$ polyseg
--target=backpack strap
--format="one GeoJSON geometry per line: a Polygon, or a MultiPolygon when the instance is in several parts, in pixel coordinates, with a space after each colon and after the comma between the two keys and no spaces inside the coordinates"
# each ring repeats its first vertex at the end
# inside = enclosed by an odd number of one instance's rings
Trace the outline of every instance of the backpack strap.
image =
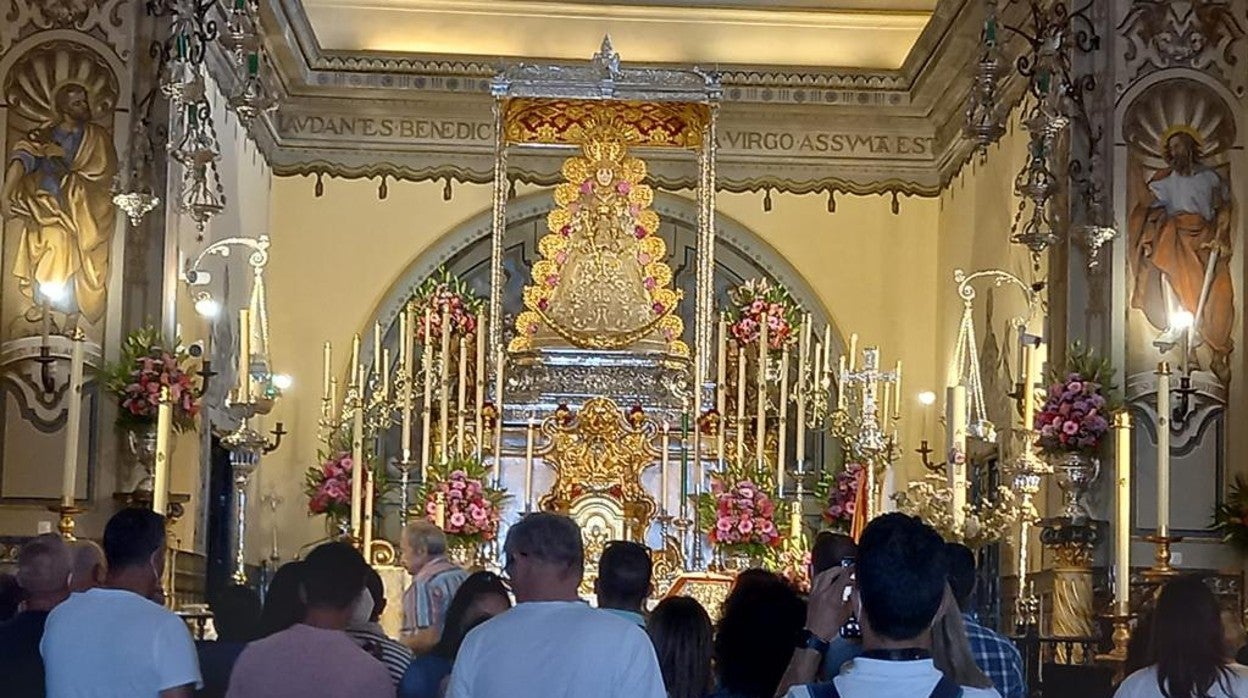
{"type": "Polygon", "coordinates": [[[933,689],[929,698],[962,698],[963,694],[963,689],[954,681],[946,676],[942,676],[940,680],[933,689]]]}

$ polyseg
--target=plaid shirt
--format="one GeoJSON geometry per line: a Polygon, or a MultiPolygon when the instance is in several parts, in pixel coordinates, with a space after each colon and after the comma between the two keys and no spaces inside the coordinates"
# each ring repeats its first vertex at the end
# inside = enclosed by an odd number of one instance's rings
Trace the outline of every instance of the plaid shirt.
{"type": "Polygon", "coordinates": [[[964,614],[965,626],[973,658],[978,666],[992,682],[1003,698],[1026,698],[1026,689],[1021,654],[1014,644],[1007,638],[994,631],[979,624],[971,614],[964,614]]]}

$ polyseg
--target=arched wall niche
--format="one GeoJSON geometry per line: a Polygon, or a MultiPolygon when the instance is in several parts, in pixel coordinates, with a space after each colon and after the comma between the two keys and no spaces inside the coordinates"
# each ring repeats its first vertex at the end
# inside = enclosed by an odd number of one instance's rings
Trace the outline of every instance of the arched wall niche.
{"type": "MultiPolygon", "coordinates": [[[[409,265],[390,286],[365,327],[381,324],[385,346],[395,346],[398,320],[403,304],[421,283],[444,267],[466,282],[479,296],[489,297],[489,275],[491,212],[486,209],[447,232],[409,265]]],[[[803,308],[810,312],[816,328],[832,323],[833,354],[843,353],[843,338],[826,307],[800,273],[757,233],[730,217],[717,212],[715,222],[717,234],[714,282],[716,309],[725,306],[729,290],[746,279],[765,278],[785,287],[803,308]]],[[[554,206],[551,194],[544,191],[523,195],[508,202],[503,266],[505,283],[504,304],[505,332],[511,332],[515,315],[520,311],[522,287],[528,282],[532,262],[537,258],[537,242],[546,232],[545,216],[554,206]]],[[[675,287],[685,291],[680,313],[685,322],[686,341],[692,345],[697,212],[694,200],[664,192],[656,192],[653,207],[662,220],[659,233],[668,247],[675,287]]],[[[371,361],[372,343],[365,341],[361,359],[371,361]]]]}

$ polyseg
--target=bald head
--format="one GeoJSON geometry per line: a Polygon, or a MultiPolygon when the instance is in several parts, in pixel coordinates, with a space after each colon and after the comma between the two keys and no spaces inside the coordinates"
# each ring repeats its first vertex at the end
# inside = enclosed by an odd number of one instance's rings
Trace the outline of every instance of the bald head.
{"type": "Polygon", "coordinates": [[[72,592],[83,592],[102,585],[106,576],[107,566],[103,550],[99,545],[92,541],[79,539],[68,543],[71,556],[72,570],[70,585],[72,592]]]}
{"type": "Polygon", "coordinates": [[[21,549],[18,556],[18,582],[26,594],[26,602],[28,610],[48,610],[69,595],[68,579],[70,574],[70,556],[64,541],[56,534],[43,534],[34,538],[21,549]]]}

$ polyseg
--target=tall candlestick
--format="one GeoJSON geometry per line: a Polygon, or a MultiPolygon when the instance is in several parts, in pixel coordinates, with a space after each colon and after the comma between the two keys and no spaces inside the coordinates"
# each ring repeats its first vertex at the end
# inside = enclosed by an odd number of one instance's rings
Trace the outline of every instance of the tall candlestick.
{"type": "Polygon", "coordinates": [[[381,391],[382,395],[388,397],[390,394],[391,383],[390,382],[390,376],[391,354],[390,349],[387,347],[382,349],[382,368],[380,372],[381,380],[381,391]]]}
{"type": "Polygon", "coordinates": [[[1115,558],[1115,594],[1116,614],[1123,616],[1129,615],[1130,578],[1131,508],[1130,494],[1131,472],[1131,442],[1132,426],[1130,414],[1124,410],[1115,415],[1114,423],[1116,448],[1115,453],[1115,466],[1117,474],[1116,493],[1115,558]]]}
{"type": "Polygon", "coordinates": [[[367,368],[359,366],[354,368],[356,384],[356,400],[353,406],[351,439],[352,449],[351,512],[351,536],[357,541],[361,540],[363,481],[363,471],[365,467],[363,442],[364,434],[364,421],[363,394],[367,368]]]}
{"type": "Polygon", "coordinates": [[[806,380],[809,357],[811,337],[811,315],[807,312],[804,317],[799,343],[799,368],[796,388],[797,392],[797,399],[795,459],[799,465],[805,461],[805,445],[807,386],[806,380]]]}
{"type": "Polygon", "coordinates": [[[504,390],[505,350],[501,345],[497,350],[496,361],[495,384],[495,408],[497,416],[494,429],[494,459],[496,484],[501,487],[502,479],[502,469],[503,465],[502,452],[504,421],[504,390]]]}
{"type": "Polygon", "coordinates": [[[1168,362],[1160,362],[1157,371],[1157,434],[1158,446],[1157,475],[1158,479],[1157,492],[1157,536],[1168,537],[1170,528],[1170,409],[1170,381],[1171,371],[1168,362]]]}
{"type": "Polygon", "coordinates": [[[475,390],[473,405],[475,432],[475,454],[478,461],[482,461],[485,449],[484,444],[484,421],[481,411],[485,401],[486,378],[486,367],[485,338],[488,337],[487,324],[483,318],[475,334],[475,380],[474,384],[475,390]]]}
{"type": "Polygon", "coordinates": [[[744,346],[739,344],[737,355],[737,398],[735,443],[736,449],[736,460],[738,467],[744,467],[744,446],[746,395],[746,359],[744,346]]]}
{"type": "Polygon", "coordinates": [[[1024,384],[1022,392],[1023,406],[1023,430],[1034,430],[1035,390],[1037,380],[1034,356],[1035,347],[1029,342],[1024,345],[1023,353],[1024,371],[1024,384]]]}
{"type": "Polygon", "coordinates": [[[533,501],[532,497],[533,487],[534,449],[535,434],[537,426],[535,420],[530,418],[527,424],[526,435],[525,466],[524,496],[525,498],[525,511],[533,511],[533,501]]]}
{"type": "Polygon", "coordinates": [[[444,530],[446,526],[446,507],[445,494],[439,491],[435,496],[435,507],[434,522],[437,527],[444,530]]]}
{"type": "Polygon", "coordinates": [[[372,367],[374,375],[382,371],[382,328],[380,322],[375,322],[373,330],[373,360],[372,367]]]}
{"type": "Polygon", "coordinates": [[[847,360],[845,355],[838,357],[837,378],[837,404],[839,410],[844,410],[846,406],[847,402],[849,386],[848,385],[848,380],[847,360]]]}
{"type": "Polygon", "coordinates": [[[726,358],[728,325],[726,319],[720,318],[719,327],[717,357],[716,406],[719,418],[716,446],[717,458],[723,463],[725,456],[727,422],[726,405],[728,387],[726,382],[727,368],[727,362],[726,358]]]}
{"type": "Polygon", "coordinates": [[[432,315],[430,309],[426,309],[424,316],[423,329],[424,344],[422,354],[422,371],[423,375],[422,398],[422,421],[421,472],[422,482],[427,482],[427,473],[431,456],[432,420],[432,384],[434,372],[432,326],[432,315]]]}
{"type": "Polygon", "coordinates": [[[440,355],[439,366],[441,374],[440,379],[439,420],[440,452],[440,461],[444,462],[448,459],[450,434],[450,385],[451,381],[450,348],[450,317],[449,312],[443,312],[441,320],[440,355]]]}
{"type": "Polygon", "coordinates": [[[766,409],[768,400],[767,381],[768,348],[768,325],[765,320],[760,328],[756,391],[756,471],[761,477],[766,471],[765,463],[766,409]]]}
{"type": "Polygon", "coordinates": [[[406,464],[410,464],[412,457],[412,429],[415,373],[414,372],[413,337],[410,328],[410,311],[406,307],[401,320],[400,359],[400,368],[405,378],[400,396],[401,414],[401,459],[406,464]]]}
{"type": "Polygon", "coordinates": [[[800,492],[798,497],[795,497],[790,509],[790,537],[795,543],[800,541],[801,537],[801,499],[800,492]]]}
{"type": "Polygon", "coordinates": [[[687,511],[689,494],[689,480],[688,441],[690,425],[690,418],[688,412],[682,412],[681,419],[681,435],[680,444],[681,466],[681,482],[679,507],[684,519],[687,511]]]}
{"type": "Polygon", "coordinates": [[[408,359],[411,353],[410,308],[405,305],[400,315],[399,359],[399,365],[406,369],[408,364],[408,359]]]}
{"type": "Polygon", "coordinates": [[[967,438],[967,391],[963,385],[949,386],[946,392],[946,419],[947,467],[951,497],[953,527],[956,533],[961,533],[965,525],[967,497],[967,465],[966,460],[967,438]]]}
{"type": "Polygon", "coordinates": [[[352,341],[351,359],[349,365],[350,377],[353,382],[357,374],[357,368],[359,363],[361,339],[359,333],[354,333],[352,341]]]}
{"type": "Polygon", "coordinates": [[[80,426],[82,410],[82,390],[84,367],[84,351],[85,337],[80,330],[75,330],[72,337],[73,344],[71,356],[70,376],[67,397],[66,441],[63,464],[61,503],[63,507],[72,507],[75,502],[76,479],[80,440],[80,426]]]}
{"type": "Polygon", "coordinates": [[[251,347],[250,310],[242,307],[239,311],[239,329],[238,386],[239,402],[245,404],[251,403],[251,391],[250,368],[251,347]]]}
{"type": "Polygon", "coordinates": [[[660,509],[663,511],[668,511],[667,506],[669,476],[670,426],[667,422],[664,422],[662,427],[660,447],[661,453],[661,460],[660,469],[661,473],[660,498],[660,509]]]}
{"type": "Polygon", "coordinates": [[[900,410],[902,390],[902,362],[897,360],[894,371],[895,373],[895,379],[892,390],[893,400],[891,407],[891,411],[894,419],[900,418],[900,410]]]}
{"type": "Polygon", "coordinates": [[[787,411],[789,388],[789,375],[790,351],[787,345],[782,348],[780,375],[780,387],[776,471],[777,491],[780,497],[784,497],[785,485],[786,440],[787,434],[787,411]]]}
{"type": "Polygon", "coordinates": [[[337,404],[338,386],[338,379],[332,376],[330,382],[329,396],[328,419],[330,424],[337,424],[338,418],[338,408],[337,404]]]}
{"type": "MultiPolygon", "coordinates": [[[[856,367],[858,336],[856,333],[851,333],[850,340],[850,345],[848,353],[848,371],[854,371],[856,367]]],[[[830,341],[825,339],[825,343],[830,347],[830,341]]]]}
{"type": "Polygon", "coordinates": [[[167,516],[169,486],[169,446],[172,422],[172,407],[169,386],[163,386],[160,390],[157,418],[152,504],[153,511],[162,516],[167,516]]]}
{"type": "Polygon", "coordinates": [[[323,397],[326,401],[330,399],[330,384],[332,373],[332,349],[331,342],[325,341],[323,345],[323,397]]]}
{"type": "Polygon", "coordinates": [[[458,349],[457,376],[457,414],[456,451],[461,457],[466,454],[465,442],[466,430],[466,421],[468,409],[467,400],[467,344],[461,336],[458,349]]]}
{"type": "Polygon", "coordinates": [[[890,395],[891,383],[881,382],[878,386],[881,398],[877,405],[877,420],[883,433],[887,434],[889,428],[892,422],[890,413],[891,399],[890,395]]]}

